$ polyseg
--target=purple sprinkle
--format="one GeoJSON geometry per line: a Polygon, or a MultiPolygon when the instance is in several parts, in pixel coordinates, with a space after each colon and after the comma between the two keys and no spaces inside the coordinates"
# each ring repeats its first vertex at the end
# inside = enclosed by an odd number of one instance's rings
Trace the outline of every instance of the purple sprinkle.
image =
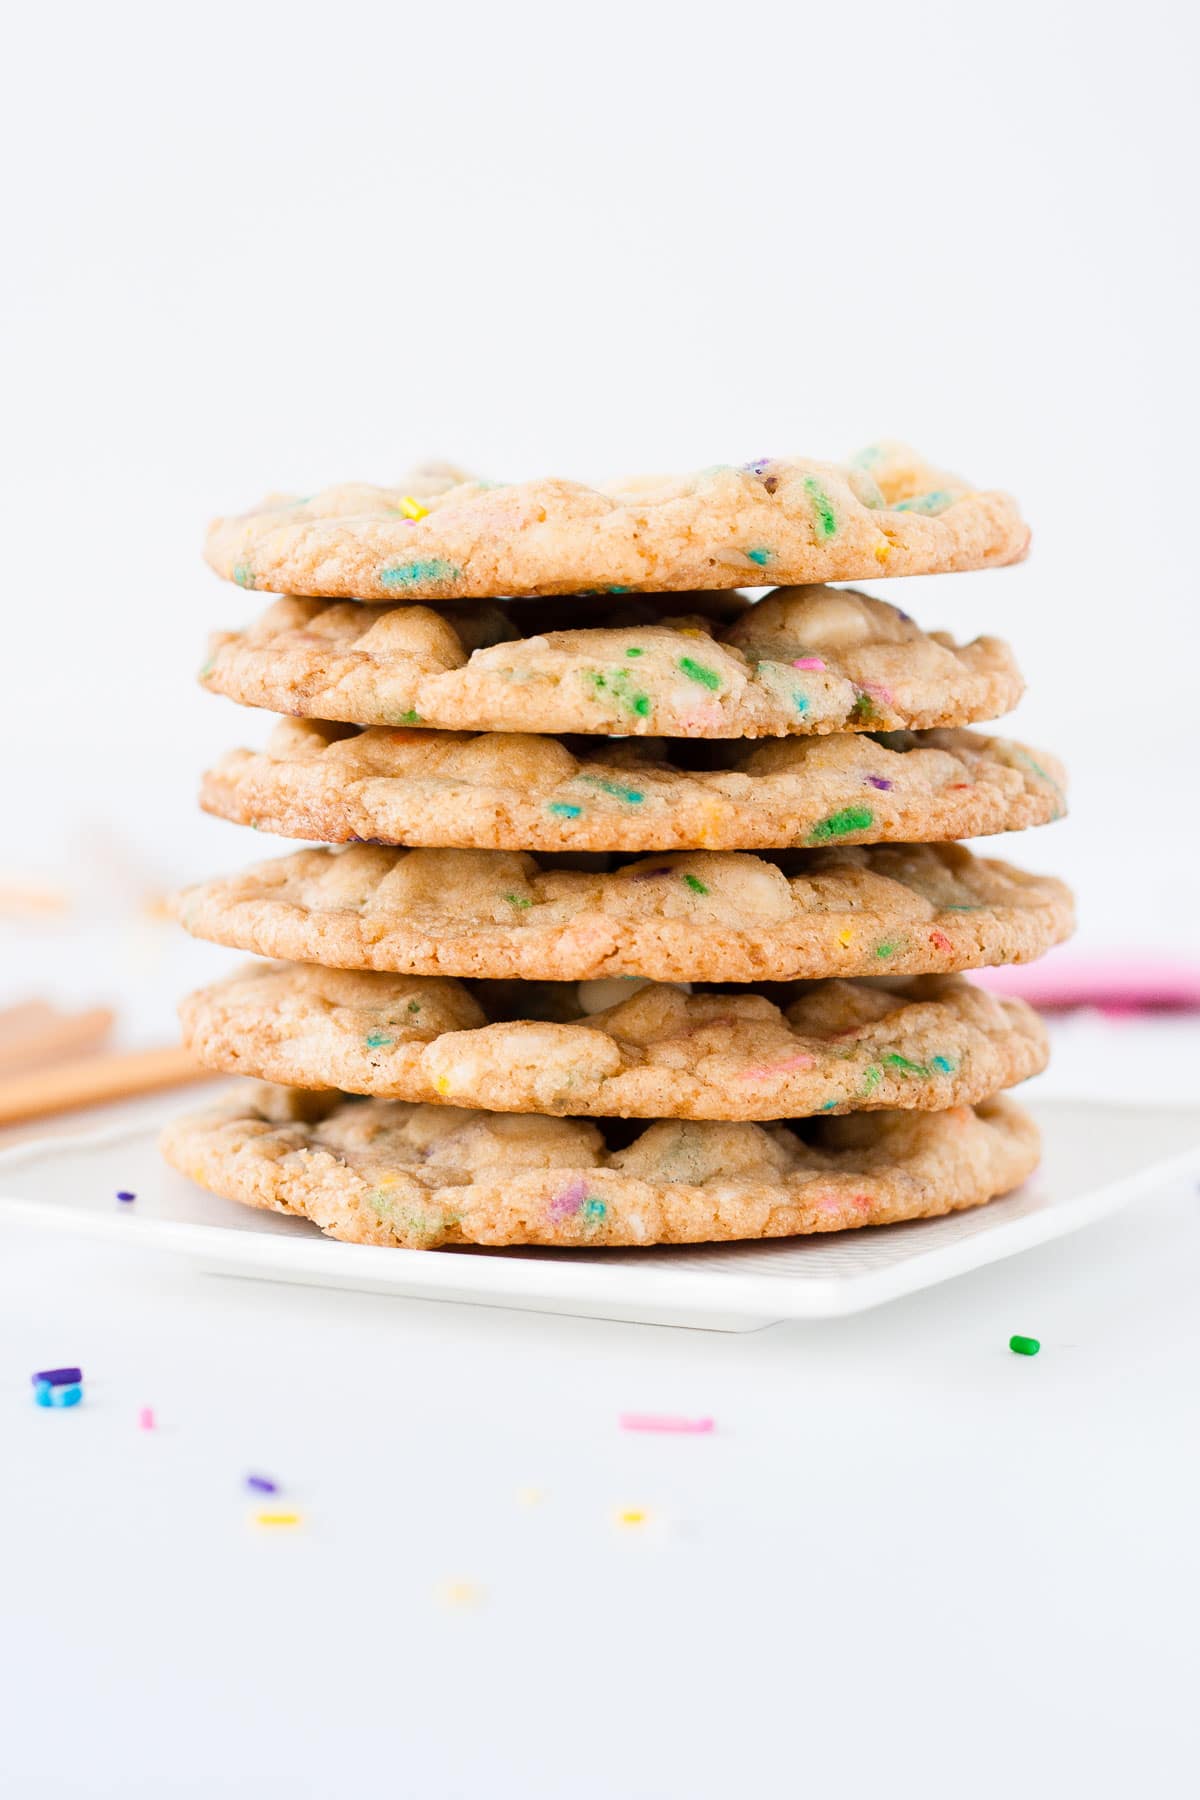
{"type": "Polygon", "coordinates": [[[673,872],[670,867],[664,866],[640,872],[631,878],[635,883],[669,875],[673,872]]]}
{"type": "Polygon", "coordinates": [[[132,1202],[136,1200],[136,1195],[133,1191],[125,1190],[118,1190],[116,1194],[116,1199],[121,1202],[132,1202]]]}
{"type": "Polygon", "coordinates": [[[251,1474],[246,1477],[246,1485],[249,1489],[266,1494],[274,1494],[278,1492],[278,1484],[269,1478],[256,1474],[251,1474]]]}
{"type": "Polygon", "coordinates": [[[31,1378],[33,1384],[45,1383],[50,1386],[77,1385],[82,1381],[82,1370],[78,1367],[64,1367],[40,1371],[33,1374],[31,1378]]]}
{"type": "Polygon", "coordinates": [[[578,1178],[549,1202],[546,1215],[552,1220],[560,1220],[576,1213],[587,1197],[587,1184],[583,1178],[578,1178]]]}
{"type": "Polygon", "coordinates": [[[889,780],[874,775],[870,775],[866,778],[868,783],[878,790],[891,791],[894,784],[889,780]]]}
{"type": "Polygon", "coordinates": [[[760,457],[742,466],[746,472],[761,474],[774,460],[770,457],[760,457]]]}

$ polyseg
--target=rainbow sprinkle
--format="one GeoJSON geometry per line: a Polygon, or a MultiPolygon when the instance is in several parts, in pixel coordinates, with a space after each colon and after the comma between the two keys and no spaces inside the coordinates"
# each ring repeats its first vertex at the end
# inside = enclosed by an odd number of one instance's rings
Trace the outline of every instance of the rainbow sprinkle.
{"type": "Polygon", "coordinates": [[[620,1414],[619,1425],[623,1431],[698,1435],[711,1433],[716,1428],[712,1417],[691,1418],[667,1415],[631,1414],[620,1414]]]}
{"type": "Polygon", "coordinates": [[[411,496],[406,495],[399,500],[397,508],[405,517],[415,522],[427,517],[429,513],[429,509],[420,504],[416,499],[411,496]]]}
{"type": "Polygon", "coordinates": [[[1040,1350],[1040,1341],[1035,1338],[1019,1335],[1013,1335],[1009,1341],[1009,1347],[1012,1352],[1024,1356],[1035,1356],[1040,1350]]]}
{"type": "Polygon", "coordinates": [[[867,829],[873,822],[874,814],[866,807],[849,807],[829,816],[815,825],[809,834],[809,843],[821,843],[867,829]]]}
{"type": "Polygon", "coordinates": [[[697,662],[693,659],[685,656],[679,660],[678,668],[692,680],[712,691],[718,690],[722,685],[720,676],[712,669],[697,662]]]}
{"type": "Polygon", "coordinates": [[[830,500],[814,477],[805,477],[803,485],[812,502],[817,536],[820,541],[835,535],[837,528],[837,515],[830,500]]]}

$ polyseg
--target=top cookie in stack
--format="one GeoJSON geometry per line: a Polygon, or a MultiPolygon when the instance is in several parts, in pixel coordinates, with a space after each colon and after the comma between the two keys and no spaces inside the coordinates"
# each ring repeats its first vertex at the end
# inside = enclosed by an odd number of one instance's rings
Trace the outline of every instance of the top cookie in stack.
{"type": "Polygon", "coordinates": [[[1013,706],[1022,681],[1004,643],[926,634],[893,605],[816,581],[981,568],[1023,557],[1029,536],[1011,499],[973,489],[891,444],[839,465],[784,459],[596,490],[559,480],[498,487],[435,469],[394,490],[352,486],[302,500],[280,498],[210,531],[209,561],[244,586],[288,591],[255,625],[216,637],[201,679],[215,691],[287,714],[262,752],[232,751],[205,777],[201,803],[224,818],[335,848],[305,849],[181,894],[179,915],[194,934],[273,957],[191,997],[183,1008],[186,1037],[206,1063],[279,1083],[167,1131],[167,1157],[219,1193],[312,1218],[331,1235],[380,1244],[641,1244],[780,1235],[924,1216],[982,1202],[1022,1181],[1038,1158],[1034,1126],[1000,1091],[1044,1065],[1045,1035],[1029,1008],[983,994],[959,971],[1039,955],[1071,930],[1071,899],[1063,884],[973,856],[952,840],[1038,825],[1062,814],[1062,770],[1044,753],[965,729],[1013,706]],[[756,575],[788,583],[755,605],[731,589],[756,575]]]}

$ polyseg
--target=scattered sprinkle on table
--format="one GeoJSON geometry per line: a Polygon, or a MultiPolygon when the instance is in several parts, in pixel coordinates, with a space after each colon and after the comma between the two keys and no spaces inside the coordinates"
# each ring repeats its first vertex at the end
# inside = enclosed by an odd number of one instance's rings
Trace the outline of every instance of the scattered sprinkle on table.
{"type": "Polygon", "coordinates": [[[456,1581],[442,1584],[439,1593],[442,1600],[446,1605],[462,1608],[478,1606],[484,1598],[484,1590],[476,1584],[466,1581],[456,1581]]]}
{"type": "Polygon", "coordinates": [[[278,1484],[270,1478],[259,1474],[251,1473],[246,1476],[245,1485],[251,1490],[266,1494],[274,1494],[278,1492],[278,1484]]]}
{"type": "Polygon", "coordinates": [[[41,1384],[52,1386],[79,1385],[82,1381],[82,1369],[74,1366],[65,1366],[60,1368],[50,1369],[34,1372],[31,1379],[35,1387],[41,1384]]]}
{"type": "Polygon", "coordinates": [[[299,1512],[271,1510],[269,1511],[260,1511],[255,1514],[255,1522],[262,1527],[274,1528],[279,1527],[296,1527],[302,1523],[302,1516],[299,1512]]]}
{"type": "Polygon", "coordinates": [[[714,1420],[710,1417],[690,1418],[675,1416],[626,1413],[621,1415],[619,1420],[620,1428],[627,1431],[640,1432],[686,1434],[707,1434],[714,1430],[714,1420]]]}
{"type": "Polygon", "coordinates": [[[620,1509],[616,1515],[618,1524],[624,1527],[638,1527],[646,1523],[647,1515],[643,1509],[637,1508],[620,1509]]]}
{"type": "Polygon", "coordinates": [[[126,1203],[132,1202],[136,1200],[136,1196],[135,1192],[127,1190],[118,1190],[116,1193],[116,1198],[119,1202],[126,1203]]]}
{"type": "Polygon", "coordinates": [[[1009,1341],[1009,1347],[1012,1352],[1024,1356],[1033,1356],[1039,1353],[1041,1343],[1035,1338],[1019,1335],[1013,1335],[1009,1341]]]}
{"type": "Polygon", "coordinates": [[[156,1423],[154,1411],[151,1407],[145,1406],[139,1410],[138,1419],[138,1425],[141,1430],[147,1431],[155,1429],[156,1423]]]}
{"type": "Polygon", "coordinates": [[[37,1406],[51,1408],[66,1408],[78,1405],[82,1398],[82,1387],[78,1384],[52,1384],[47,1381],[37,1381],[34,1388],[34,1401],[37,1406]]]}
{"type": "Polygon", "coordinates": [[[524,1506],[533,1507],[542,1503],[546,1497],[546,1490],[535,1487],[521,1487],[517,1492],[518,1501],[524,1506]]]}

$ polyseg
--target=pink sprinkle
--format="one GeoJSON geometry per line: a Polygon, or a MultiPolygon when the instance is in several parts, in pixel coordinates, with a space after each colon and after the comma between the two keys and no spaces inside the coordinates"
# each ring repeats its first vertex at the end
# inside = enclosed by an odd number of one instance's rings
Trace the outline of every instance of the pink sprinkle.
{"type": "Polygon", "coordinates": [[[805,1053],[798,1053],[792,1057],[776,1064],[745,1070],[740,1073],[740,1079],[758,1079],[800,1068],[815,1067],[815,1058],[805,1053]]]}
{"type": "Polygon", "coordinates": [[[561,1220],[576,1213],[587,1197],[587,1183],[580,1177],[551,1200],[547,1208],[548,1217],[552,1220],[561,1220]]]}
{"type": "Polygon", "coordinates": [[[813,671],[824,671],[827,667],[827,663],[821,658],[814,655],[793,660],[792,666],[800,670],[813,671]]]}
{"type": "Polygon", "coordinates": [[[894,698],[892,692],[883,685],[869,682],[862,682],[857,684],[862,690],[880,699],[887,704],[894,704],[894,698]]]}
{"type": "Polygon", "coordinates": [[[138,1427],[143,1430],[153,1430],[156,1424],[155,1415],[153,1409],[149,1407],[142,1407],[138,1415],[138,1427]]]}
{"type": "Polygon", "coordinates": [[[619,1419],[620,1429],[631,1431],[686,1434],[710,1434],[715,1428],[714,1420],[710,1417],[690,1419],[684,1417],[634,1414],[622,1414],[619,1419]]]}

